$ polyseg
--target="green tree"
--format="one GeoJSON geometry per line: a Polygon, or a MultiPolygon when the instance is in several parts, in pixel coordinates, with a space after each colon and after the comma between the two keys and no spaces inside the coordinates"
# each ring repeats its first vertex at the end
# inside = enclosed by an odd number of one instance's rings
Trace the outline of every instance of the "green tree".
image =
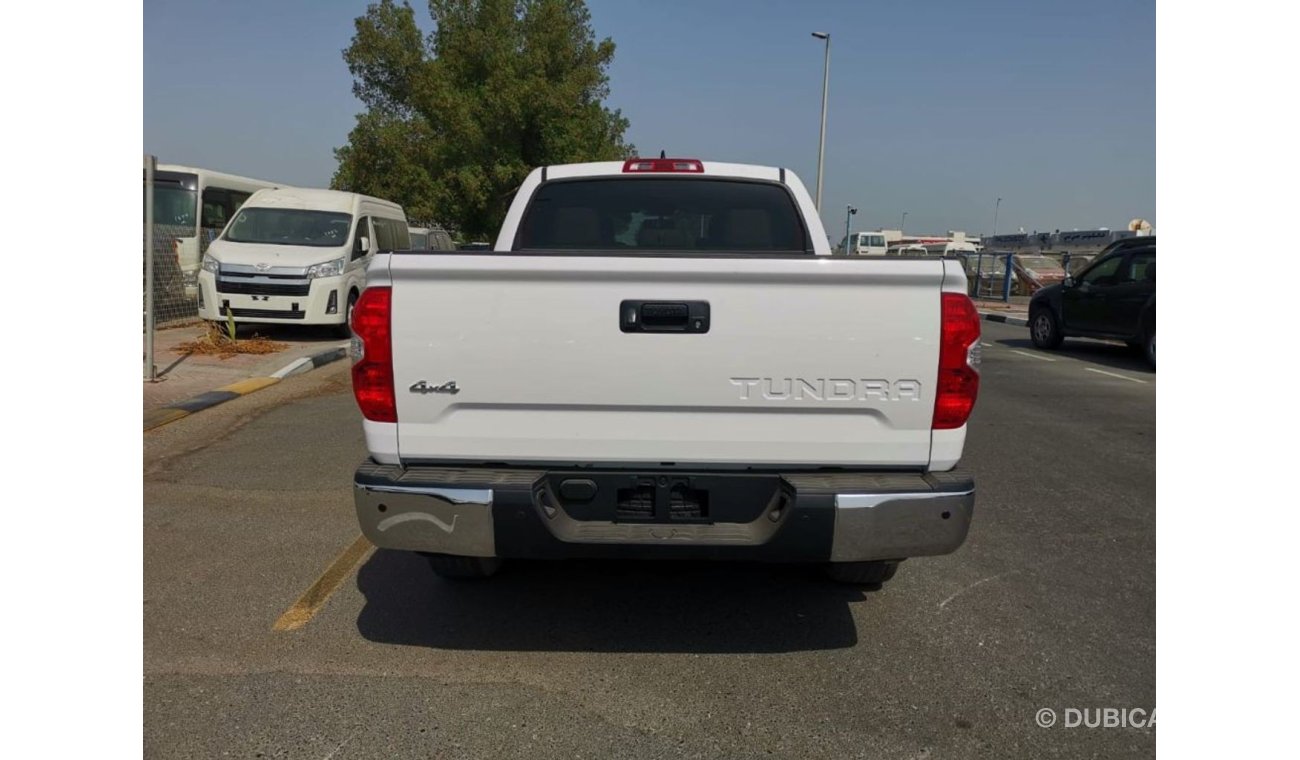
{"type": "Polygon", "coordinates": [[[496,233],[514,191],[533,167],[550,164],[619,159],[633,154],[633,147],[623,142],[628,120],[602,104],[609,93],[607,70],[616,48],[609,38],[596,42],[584,0],[430,0],[429,8],[437,30],[425,40],[409,3],[381,0],[355,21],[356,33],[343,55],[354,78],[353,92],[366,106],[344,147],[335,150],[338,165],[332,187],[384,197],[403,204],[411,219],[437,221],[475,238],[496,233]]]}

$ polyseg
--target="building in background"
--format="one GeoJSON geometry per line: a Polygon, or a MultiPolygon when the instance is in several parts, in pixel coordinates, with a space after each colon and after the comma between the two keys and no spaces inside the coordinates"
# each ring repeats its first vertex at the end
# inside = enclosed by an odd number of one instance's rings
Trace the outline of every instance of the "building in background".
{"type": "Polygon", "coordinates": [[[1113,230],[1105,228],[1082,230],[1004,234],[989,237],[984,240],[985,249],[992,251],[1007,251],[1021,253],[1064,253],[1089,255],[1096,254],[1115,241],[1131,237],[1155,235],[1154,229],[1143,219],[1133,219],[1125,230],[1113,230]]]}

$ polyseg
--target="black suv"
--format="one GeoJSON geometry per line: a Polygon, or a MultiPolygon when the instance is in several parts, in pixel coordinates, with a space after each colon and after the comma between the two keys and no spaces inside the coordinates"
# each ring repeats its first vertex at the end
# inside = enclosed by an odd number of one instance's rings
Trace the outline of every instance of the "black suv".
{"type": "Polygon", "coordinates": [[[1151,236],[1122,239],[1108,246],[1082,271],[1059,284],[1046,287],[1036,292],[1030,301],[1029,316],[1030,335],[1035,346],[1045,349],[1058,348],[1065,337],[1118,339],[1143,352],[1150,366],[1155,367],[1156,303],[1156,238],[1151,236]]]}

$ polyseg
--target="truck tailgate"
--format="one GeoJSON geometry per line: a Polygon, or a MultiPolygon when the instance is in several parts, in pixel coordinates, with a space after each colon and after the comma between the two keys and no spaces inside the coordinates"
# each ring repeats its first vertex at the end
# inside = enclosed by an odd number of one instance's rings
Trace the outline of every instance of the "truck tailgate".
{"type": "Polygon", "coordinates": [[[943,261],[814,257],[685,257],[494,254],[400,254],[391,256],[393,363],[399,456],[405,461],[444,460],[505,463],[743,464],[753,466],[925,466],[929,460],[940,325],[943,261]],[[684,302],[708,303],[707,332],[628,332],[623,329],[628,302],[654,302],[670,313],[684,302]]]}

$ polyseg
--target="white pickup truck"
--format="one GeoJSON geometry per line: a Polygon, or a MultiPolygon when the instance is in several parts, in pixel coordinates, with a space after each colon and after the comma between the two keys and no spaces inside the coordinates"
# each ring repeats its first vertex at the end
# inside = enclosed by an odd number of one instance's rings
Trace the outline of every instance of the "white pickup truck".
{"type": "Polygon", "coordinates": [[[378,547],[421,552],[444,577],[487,577],[507,558],[686,558],[824,563],[837,581],[876,585],[892,577],[902,559],[953,552],[966,538],[974,502],[974,478],[957,468],[978,387],[979,323],[959,260],[833,257],[808,192],[795,174],[779,168],[662,158],[543,167],[533,171],[518,190],[492,252],[396,252],[375,257],[353,317],[353,382],[370,456],[354,474],[355,507],[364,534],[378,547]]]}

